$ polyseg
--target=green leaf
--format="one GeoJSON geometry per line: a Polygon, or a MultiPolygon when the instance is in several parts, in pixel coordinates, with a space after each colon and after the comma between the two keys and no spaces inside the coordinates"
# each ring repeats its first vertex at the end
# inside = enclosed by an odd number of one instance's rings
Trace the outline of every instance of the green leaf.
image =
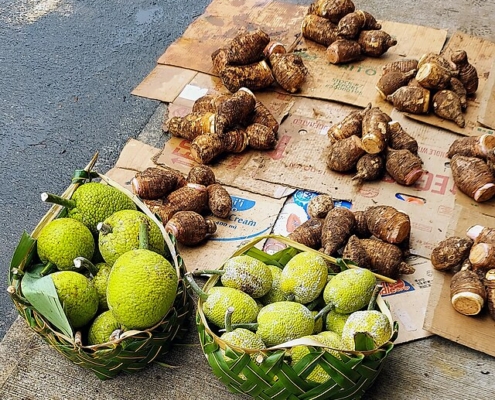
{"type": "Polygon", "coordinates": [[[22,267],[30,262],[34,254],[34,250],[36,242],[26,231],[24,231],[11,259],[10,269],[22,267]]]}
{"type": "Polygon", "coordinates": [[[288,247],[273,254],[273,257],[283,266],[285,266],[291,258],[292,259],[300,251],[292,247],[288,247]]]}
{"type": "Polygon", "coordinates": [[[244,254],[252,257],[268,265],[274,265],[280,268],[283,268],[283,265],[282,265],[271,255],[257,248],[253,247],[244,253],[244,254]]]}
{"type": "Polygon", "coordinates": [[[370,334],[369,334],[365,332],[359,332],[354,335],[355,346],[355,350],[358,351],[368,351],[373,350],[377,347],[376,346],[370,334]]]}
{"type": "Polygon", "coordinates": [[[69,337],[73,337],[73,332],[59,299],[51,275],[41,277],[40,272],[44,266],[40,265],[25,274],[21,282],[21,289],[24,296],[30,303],[34,309],[54,325],[60,332],[69,337]]]}

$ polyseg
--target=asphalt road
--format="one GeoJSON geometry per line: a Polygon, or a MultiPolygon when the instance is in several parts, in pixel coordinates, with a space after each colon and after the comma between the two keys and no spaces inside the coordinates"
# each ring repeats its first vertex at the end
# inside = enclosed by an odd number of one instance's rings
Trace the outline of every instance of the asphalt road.
{"type": "Polygon", "coordinates": [[[84,1],[68,0],[0,0],[0,227],[0,273],[2,277],[0,288],[0,340],[18,315],[7,293],[7,272],[13,252],[23,231],[31,231],[48,209],[48,205],[41,202],[39,194],[45,191],[60,193],[69,185],[73,171],[86,165],[96,151],[100,152],[97,170],[104,172],[114,165],[127,139],[136,138],[160,103],[132,96],[131,92],[153,68],[157,59],[172,42],[181,35],[194,18],[202,14],[209,0],[127,0],[84,1]]]}

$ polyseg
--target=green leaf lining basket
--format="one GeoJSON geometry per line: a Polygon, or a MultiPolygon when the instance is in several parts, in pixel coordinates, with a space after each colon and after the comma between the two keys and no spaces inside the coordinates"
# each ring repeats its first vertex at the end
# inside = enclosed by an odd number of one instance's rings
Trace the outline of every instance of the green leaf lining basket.
{"type": "MultiPolygon", "coordinates": [[[[398,324],[393,321],[389,308],[379,295],[377,302],[377,308],[387,316],[393,328],[390,340],[377,349],[365,351],[338,351],[340,359],[330,353],[318,342],[302,338],[263,350],[254,350],[230,346],[222,340],[217,329],[210,326],[202,310],[202,300],[198,300],[196,322],[202,349],[213,372],[233,393],[244,393],[256,399],[275,399],[279,400],[312,399],[359,399],[373,383],[382,369],[383,363],[392,349],[398,334],[398,324]],[[292,367],[287,360],[287,352],[295,345],[309,345],[310,352],[292,367]],[[330,376],[324,383],[317,383],[307,379],[310,374],[318,365],[330,376]]],[[[276,264],[282,261],[284,266],[288,260],[278,260],[267,255],[254,247],[261,240],[272,238],[284,243],[296,251],[316,251],[284,237],[275,235],[265,235],[255,239],[235,252],[232,257],[245,254],[276,264]]],[[[218,283],[219,275],[212,275],[202,288],[206,292],[218,283]]],[[[345,261],[318,253],[332,263],[340,264],[345,261]]]]}
{"type": "Polygon", "coordinates": [[[79,185],[92,178],[99,178],[104,182],[120,190],[133,200],[139,209],[149,216],[159,226],[170,254],[169,260],[175,268],[179,279],[179,283],[174,302],[165,316],[154,326],[148,329],[127,331],[120,336],[106,343],[90,346],[82,344],[80,331],[70,335],[56,328],[47,318],[35,309],[23,295],[21,288],[22,279],[36,259],[36,240],[43,226],[52,220],[64,216],[66,210],[58,205],[53,205],[39,223],[31,234],[24,233],[13,256],[8,276],[9,284],[8,291],[15,306],[19,313],[26,321],[30,327],[55,349],[76,364],[92,371],[102,380],[112,378],[121,372],[130,373],[139,371],[168,352],[175,339],[179,339],[187,330],[186,324],[192,312],[193,302],[186,288],[186,283],[183,277],[185,270],[182,260],[177,251],[175,238],[166,233],[161,223],[136,196],[106,176],[91,171],[99,154],[96,154],[84,170],[77,171],[70,185],[61,197],[70,198],[79,185]]]}

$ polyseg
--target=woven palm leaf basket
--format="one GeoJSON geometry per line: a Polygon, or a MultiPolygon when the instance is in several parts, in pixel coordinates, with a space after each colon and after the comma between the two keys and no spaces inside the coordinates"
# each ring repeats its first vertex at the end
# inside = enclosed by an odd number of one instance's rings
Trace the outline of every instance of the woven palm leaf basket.
{"type": "Polygon", "coordinates": [[[97,153],[83,170],[76,171],[71,184],[61,196],[69,200],[79,186],[96,179],[118,189],[132,199],[139,210],[147,215],[158,225],[165,241],[165,247],[169,249],[167,257],[178,275],[178,286],[173,304],[161,320],[153,326],[146,329],[125,331],[111,337],[108,342],[94,345],[86,344],[82,332],[69,329],[62,329],[47,312],[42,313],[28,301],[23,292],[23,280],[33,274],[32,270],[41,265],[37,253],[37,238],[42,228],[52,220],[66,216],[68,211],[60,205],[53,205],[39,223],[31,234],[24,233],[13,255],[9,272],[9,284],[8,291],[15,306],[22,318],[26,320],[27,324],[51,346],[61,354],[81,367],[91,370],[102,380],[114,377],[121,372],[132,373],[141,370],[153,362],[161,360],[171,347],[187,330],[186,324],[192,311],[192,300],[187,290],[183,277],[185,270],[182,260],[177,251],[175,238],[166,233],[161,222],[140,200],[129,191],[107,177],[92,171],[98,155],[97,153]]]}
{"type": "MultiPolygon", "coordinates": [[[[387,316],[391,326],[390,339],[378,348],[368,341],[364,347],[371,350],[355,351],[346,351],[326,348],[319,342],[305,338],[301,338],[262,350],[255,350],[228,345],[221,337],[222,331],[208,321],[203,312],[203,302],[200,297],[197,304],[196,321],[201,347],[214,374],[234,393],[241,393],[249,395],[256,399],[276,399],[280,400],[311,399],[359,399],[377,378],[398,334],[398,324],[393,320],[388,306],[379,295],[376,302],[376,308],[387,316]],[[290,362],[290,353],[292,348],[298,345],[308,346],[309,352],[295,364],[290,362]],[[324,370],[328,376],[325,381],[314,382],[310,376],[316,368],[324,370]]],[[[249,255],[266,263],[283,267],[292,256],[302,251],[316,252],[285,237],[274,235],[264,235],[255,239],[235,252],[231,257],[242,255],[249,255]],[[266,238],[272,238],[286,244],[287,248],[272,255],[267,254],[254,246],[266,238]]],[[[219,275],[211,275],[202,288],[206,293],[212,287],[221,285],[219,275]]],[[[319,253],[330,263],[350,268],[354,267],[343,260],[323,255],[319,253]]],[[[388,279],[377,274],[377,278],[388,279]]]]}

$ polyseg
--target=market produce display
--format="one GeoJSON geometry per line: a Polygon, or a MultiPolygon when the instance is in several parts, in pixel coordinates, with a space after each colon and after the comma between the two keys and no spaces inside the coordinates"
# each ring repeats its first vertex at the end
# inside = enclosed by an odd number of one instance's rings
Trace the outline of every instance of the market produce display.
{"type": "Polygon", "coordinates": [[[431,253],[431,264],[437,270],[452,274],[450,286],[450,298],[453,308],[461,314],[474,316],[480,314],[485,307],[495,321],[495,271],[494,267],[495,251],[495,229],[478,225],[474,225],[467,230],[466,237],[450,236],[438,243],[431,253]]]}
{"type": "Polygon", "coordinates": [[[183,334],[182,326],[190,312],[191,303],[182,278],[183,268],[178,259],[174,245],[160,222],[137,197],[108,178],[91,170],[96,160],[96,155],[85,170],[77,171],[73,183],[62,196],[43,194],[41,199],[55,203],[30,236],[24,233],[13,258],[9,275],[9,292],[19,313],[41,337],[68,358],[91,370],[101,379],[111,378],[122,371],[131,372],[145,368],[154,358],[167,353],[174,338],[183,334]]]}
{"type": "Polygon", "coordinates": [[[417,152],[418,144],[416,140],[404,130],[398,121],[393,121],[390,116],[378,107],[372,107],[371,102],[367,107],[350,113],[337,123],[330,126],[326,133],[330,143],[325,155],[327,167],[332,171],[345,173],[354,172],[353,180],[358,182],[379,180],[386,171],[399,185],[412,186],[423,174],[422,161],[417,152]]]}
{"type": "MultiPolygon", "coordinates": [[[[155,167],[150,167],[141,172],[137,172],[131,182],[131,186],[134,193],[139,196],[149,209],[158,216],[166,231],[172,234],[180,244],[193,246],[201,243],[216,232],[216,224],[208,215],[212,215],[221,218],[227,218],[232,210],[232,199],[226,188],[218,182],[212,169],[205,165],[192,166],[185,178],[178,172],[169,168],[155,167]]],[[[103,231],[105,224],[101,224],[103,231]]],[[[106,240],[103,235],[101,240],[106,240]]]]}
{"type": "Polygon", "coordinates": [[[169,118],[165,123],[163,128],[173,136],[191,141],[191,156],[198,164],[210,164],[223,154],[236,153],[241,153],[247,148],[259,150],[270,150],[275,148],[277,141],[278,123],[271,113],[256,97],[247,87],[241,87],[231,95],[206,95],[199,98],[194,102],[192,112],[182,117],[176,116],[169,118]]]}
{"type": "Polygon", "coordinates": [[[381,97],[392,103],[397,110],[414,114],[426,114],[431,111],[440,118],[454,122],[462,129],[465,125],[464,113],[468,104],[466,99],[477,91],[479,79],[476,68],[469,62],[466,50],[459,49],[452,54],[449,60],[438,54],[430,53],[425,54],[417,60],[411,59],[391,62],[383,66],[382,75],[376,84],[376,88],[381,97]]]}
{"type": "Polygon", "coordinates": [[[381,26],[369,12],[357,9],[351,0],[316,0],[308,7],[307,14],[302,23],[301,32],[303,37],[327,47],[326,54],[327,60],[332,64],[341,64],[361,60],[367,57],[380,57],[391,47],[395,46],[397,42],[391,35],[381,29],[381,26]]]}
{"type": "Polygon", "coordinates": [[[231,390],[242,393],[258,384],[251,374],[270,364],[270,375],[263,375],[266,387],[258,387],[263,391],[281,390],[288,398],[293,389],[278,378],[282,374],[292,381],[297,381],[300,390],[323,394],[327,390],[337,399],[343,386],[363,393],[372,381],[365,378],[359,385],[351,379],[336,383],[335,376],[326,366],[332,365],[337,369],[344,362],[354,365],[353,370],[359,374],[366,369],[372,373],[371,360],[381,362],[391,348],[397,329],[379,295],[382,285],[372,271],[347,264],[341,259],[333,258],[280,236],[268,235],[257,238],[240,249],[217,270],[202,270],[186,273],[186,278],[198,296],[197,322],[203,350],[215,374],[224,381],[228,379],[231,390]],[[280,252],[270,255],[256,248],[256,243],[270,236],[289,245],[280,252]],[[246,265],[254,266],[253,271],[263,271],[263,276],[271,282],[271,287],[253,295],[253,285],[241,285],[242,277],[261,288],[261,273],[251,279],[244,274],[246,265]],[[205,274],[212,275],[201,290],[194,277],[205,274]],[[234,269],[236,273],[236,288],[223,278],[234,269]],[[234,368],[243,359],[242,368],[234,368]],[[344,322],[336,324],[337,317],[344,322]],[[261,299],[261,304],[257,304],[256,299],[261,299]]]}
{"type": "Polygon", "coordinates": [[[289,93],[296,93],[305,82],[308,71],[301,57],[297,54],[289,52],[282,43],[272,41],[269,35],[260,28],[253,31],[242,31],[230,40],[225,46],[215,51],[211,56],[214,70],[220,77],[225,87],[233,93],[244,87],[254,91],[267,88],[276,83],[289,93]]]}

